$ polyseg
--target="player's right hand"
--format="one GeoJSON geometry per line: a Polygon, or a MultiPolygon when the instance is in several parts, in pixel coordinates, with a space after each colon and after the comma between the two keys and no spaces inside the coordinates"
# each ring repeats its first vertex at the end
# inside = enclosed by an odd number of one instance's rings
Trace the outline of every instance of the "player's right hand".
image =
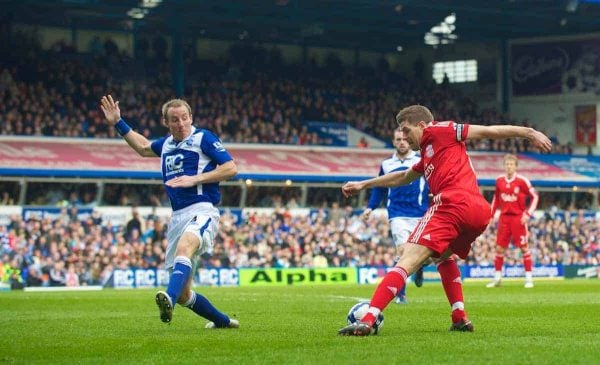
{"type": "Polygon", "coordinates": [[[121,118],[120,110],[118,101],[114,101],[111,95],[106,95],[101,98],[100,104],[101,103],[100,107],[104,114],[106,119],[111,125],[115,125],[121,118]]]}
{"type": "Polygon", "coordinates": [[[552,144],[550,140],[547,136],[540,132],[536,130],[532,130],[532,131],[529,136],[529,138],[532,142],[534,146],[538,148],[543,152],[551,152],[552,148],[552,144]]]}
{"type": "Polygon", "coordinates": [[[351,196],[355,195],[363,189],[363,185],[362,182],[354,181],[350,181],[343,185],[341,189],[342,189],[342,194],[347,198],[351,196]]]}

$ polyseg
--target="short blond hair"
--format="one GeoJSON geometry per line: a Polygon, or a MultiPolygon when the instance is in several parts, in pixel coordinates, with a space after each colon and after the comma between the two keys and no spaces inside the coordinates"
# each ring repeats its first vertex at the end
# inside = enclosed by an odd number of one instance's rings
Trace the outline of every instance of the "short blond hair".
{"type": "Polygon", "coordinates": [[[396,117],[396,121],[399,125],[404,122],[408,122],[410,124],[416,124],[421,121],[428,123],[433,122],[434,118],[431,112],[427,107],[420,105],[411,105],[400,110],[396,117]]]}
{"type": "Polygon", "coordinates": [[[512,154],[505,154],[504,159],[503,157],[503,162],[506,163],[506,161],[511,160],[515,162],[515,165],[518,165],[518,159],[516,155],[512,154]]]}
{"type": "Polygon", "coordinates": [[[174,108],[178,107],[185,106],[190,116],[192,115],[191,107],[190,106],[185,100],[181,99],[172,99],[163,104],[162,109],[162,116],[166,121],[168,116],[168,111],[170,108],[174,108]]]}

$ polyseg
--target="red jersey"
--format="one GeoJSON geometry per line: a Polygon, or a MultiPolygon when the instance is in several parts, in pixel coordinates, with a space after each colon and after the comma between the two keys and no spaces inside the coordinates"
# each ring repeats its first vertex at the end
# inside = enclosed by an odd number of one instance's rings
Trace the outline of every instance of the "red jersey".
{"type": "Polygon", "coordinates": [[[538,200],[538,195],[528,179],[519,174],[515,174],[512,179],[508,179],[504,174],[496,179],[496,185],[494,197],[492,203],[492,215],[499,206],[502,215],[517,215],[521,216],[525,211],[530,216],[532,215],[537,206],[538,200]],[[526,203],[528,197],[530,199],[529,208],[526,203]]]}
{"type": "Polygon", "coordinates": [[[474,171],[466,150],[465,141],[467,137],[469,125],[456,123],[452,121],[434,122],[425,128],[420,142],[421,161],[411,167],[414,171],[425,176],[430,190],[434,196],[448,190],[460,190],[480,195],[479,189],[474,171]]]}

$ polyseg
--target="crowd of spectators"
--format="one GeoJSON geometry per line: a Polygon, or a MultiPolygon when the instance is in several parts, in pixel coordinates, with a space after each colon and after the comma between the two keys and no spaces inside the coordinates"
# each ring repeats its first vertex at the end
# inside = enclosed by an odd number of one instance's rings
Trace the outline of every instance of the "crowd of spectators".
{"type": "MultiPolygon", "coordinates": [[[[58,217],[38,219],[34,217],[24,220],[19,216],[13,216],[8,224],[0,226],[0,280],[15,287],[26,286],[103,285],[109,279],[113,269],[148,268],[162,268],[167,243],[165,237],[166,225],[164,219],[154,215],[142,217],[134,210],[131,219],[123,226],[114,226],[103,221],[97,212],[83,219],[77,219],[77,209],[64,209],[58,217]]],[[[294,215],[286,208],[276,209],[271,213],[254,213],[237,223],[235,215],[225,213],[222,218],[213,256],[202,263],[202,267],[222,267],[237,268],[244,267],[281,268],[294,267],[387,266],[392,265],[396,251],[389,233],[389,225],[385,217],[376,217],[365,223],[351,207],[342,208],[335,204],[331,208],[314,210],[309,214],[294,215]]],[[[597,242],[600,231],[600,219],[581,210],[550,212],[532,220],[530,227],[530,244],[535,264],[569,264],[600,265],[600,247],[597,242]]],[[[466,263],[481,265],[492,265],[495,253],[494,249],[496,229],[493,223],[486,232],[478,238],[466,263]]],[[[520,251],[511,249],[506,254],[506,264],[520,264],[520,251]]]]}
{"type": "MultiPolygon", "coordinates": [[[[342,122],[388,142],[395,128],[394,117],[400,107],[417,103],[429,106],[439,120],[453,120],[489,124],[498,122],[529,125],[528,121],[511,120],[508,115],[502,115],[492,109],[479,110],[476,101],[448,85],[437,85],[424,75],[422,66],[409,74],[393,72],[383,59],[377,66],[359,68],[344,65],[332,55],[322,66],[311,60],[299,65],[285,64],[277,49],[267,50],[261,47],[234,46],[227,60],[212,61],[195,59],[194,52],[185,52],[186,85],[185,98],[192,104],[195,124],[215,131],[225,142],[310,145],[331,143],[308,129],[306,121],[321,121],[342,122]]],[[[120,102],[124,116],[133,127],[149,138],[165,135],[165,129],[160,122],[160,108],[163,102],[174,97],[167,56],[148,53],[147,46],[138,51],[138,57],[134,58],[121,54],[113,43],[91,46],[92,53],[78,54],[62,42],[44,52],[33,40],[15,42],[27,45],[27,50],[14,49],[0,60],[0,132],[4,135],[27,135],[110,138],[116,138],[118,134],[111,128],[107,128],[98,109],[99,96],[111,92],[120,102]]],[[[526,141],[492,142],[471,143],[471,149],[518,152],[536,152],[526,141]]],[[[557,136],[553,135],[556,153],[568,153],[573,150],[569,144],[560,144],[557,136]]],[[[16,34],[16,38],[28,36],[16,34]]]]}

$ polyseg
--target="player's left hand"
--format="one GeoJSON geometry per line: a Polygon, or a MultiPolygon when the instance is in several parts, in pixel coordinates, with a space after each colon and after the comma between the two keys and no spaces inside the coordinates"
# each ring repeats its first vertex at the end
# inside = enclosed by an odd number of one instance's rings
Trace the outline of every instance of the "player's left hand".
{"type": "Polygon", "coordinates": [[[362,182],[354,181],[350,181],[352,182],[348,182],[342,186],[342,194],[347,198],[351,196],[355,195],[363,189],[363,185],[362,182]]]}
{"type": "Polygon", "coordinates": [[[523,225],[527,224],[529,221],[529,217],[530,219],[529,215],[525,214],[523,214],[521,218],[520,223],[523,225]]]}
{"type": "Polygon", "coordinates": [[[165,185],[166,185],[173,188],[177,188],[192,187],[197,185],[198,183],[196,176],[191,176],[183,175],[174,178],[166,182],[165,185]]]}

